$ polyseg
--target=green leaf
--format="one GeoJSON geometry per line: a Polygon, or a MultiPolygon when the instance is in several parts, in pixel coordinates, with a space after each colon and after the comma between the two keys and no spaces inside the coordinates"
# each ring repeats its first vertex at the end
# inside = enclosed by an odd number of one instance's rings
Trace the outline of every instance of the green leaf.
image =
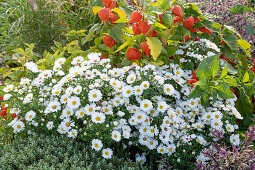
{"type": "Polygon", "coordinates": [[[213,87],[216,91],[219,96],[224,99],[234,98],[234,96],[232,92],[229,88],[224,89],[223,85],[219,85],[215,87],[213,87]]]}
{"type": "Polygon", "coordinates": [[[227,76],[226,76],[224,80],[228,85],[229,86],[237,87],[237,81],[233,78],[235,77],[227,76]]]}
{"type": "Polygon", "coordinates": [[[228,32],[226,32],[223,37],[223,40],[229,45],[231,49],[236,50],[238,49],[238,45],[237,38],[235,35],[228,32]]]}
{"type": "Polygon", "coordinates": [[[209,95],[211,94],[207,92],[203,92],[201,98],[202,98],[202,102],[204,105],[208,104],[208,101],[211,95],[209,95]]]}
{"type": "Polygon", "coordinates": [[[227,64],[222,71],[220,78],[221,77],[222,77],[226,76],[228,72],[227,68],[227,64]]]}
{"type": "Polygon", "coordinates": [[[54,43],[60,50],[62,48],[62,44],[60,42],[56,41],[54,41],[54,43]]]}
{"type": "Polygon", "coordinates": [[[169,27],[171,24],[173,20],[172,16],[169,14],[163,14],[162,19],[163,23],[167,25],[169,27]]]}
{"type": "Polygon", "coordinates": [[[192,70],[193,73],[194,71],[194,63],[193,62],[189,62],[187,63],[183,66],[184,71],[185,70],[192,70]]]}
{"type": "Polygon", "coordinates": [[[216,55],[211,66],[210,67],[211,73],[212,71],[212,76],[215,77],[218,73],[220,69],[220,68],[217,57],[216,55]]]}
{"type": "Polygon", "coordinates": [[[195,90],[193,90],[193,91],[189,96],[189,98],[200,98],[203,92],[197,85],[195,88],[195,90]]]}
{"type": "Polygon", "coordinates": [[[175,55],[177,50],[179,47],[174,45],[169,45],[166,49],[167,52],[169,56],[174,56],[175,55]]]}
{"type": "Polygon", "coordinates": [[[89,32],[86,37],[83,37],[82,40],[82,45],[94,39],[95,35],[95,32],[100,29],[101,25],[100,24],[96,24],[94,25],[90,28],[89,32]]]}
{"type": "Polygon", "coordinates": [[[102,39],[101,35],[100,37],[99,37],[94,40],[95,46],[97,46],[101,43],[102,39]]]}
{"type": "Polygon", "coordinates": [[[250,22],[248,26],[248,34],[250,35],[254,35],[255,34],[255,30],[252,25],[251,22],[250,22]]]}
{"type": "Polygon", "coordinates": [[[243,5],[237,5],[233,7],[230,9],[230,12],[235,13],[242,13],[249,12],[253,12],[253,9],[247,6],[243,5]]]}
{"type": "Polygon", "coordinates": [[[125,58],[126,59],[123,59],[121,64],[124,66],[128,66],[132,64],[133,61],[129,60],[125,58]]]}
{"type": "Polygon", "coordinates": [[[164,11],[165,11],[169,3],[169,0],[162,0],[160,6],[163,12],[164,11]]]}
{"type": "Polygon", "coordinates": [[[208,81],[206,77],[204,78],[199,80],[198,82],[194,83],[194,85],[198,86],[202,89],[208,89],[208,81]]]}
{"type": "Polygon", "coordinates": [[[154,65],[159,66],[163,65],[165,63],[161,60],[158,60],[154,61],[149,62],[154,65]]]}
{"type": "Polygon", "coordinates": [[[115,52],[121,51],[121,50],[130,45],[135,43],[134,38],[133,36],[129,41],[127,41],[118,48],[115,52]]]}
{"type": "Polygon", "coordinates": [[[21,48],[16,48],[18,49],[14,49],[13,51],[20,54],[25,55],[25,51],[21,48]]]}
{"type": "Polygon", "coordinates": [[[212,74],[210,69],[209,68],[208,63],[207,65],[206,60],[203,60],[199,65],[197,69],[197,70],[196,74],[199,79],[201,79],[205,77],[210,77],[212,74]]]}
{"type": "Polygon", "coordinates": [[[249,73],[247,71],[244,75],[242,82],[243,81],[244,82],[248,82],[249,80],[249,73]]]}
{"type": "Polygon", "coordinates": [[[124,40],[123,36],[124,38],[123,31],[121,28],[122,27],[116,26],[112,27],[111,30],[110,28],[108,32],[111,37],[117,42],[119,43],[123,43],[124,41],[124,40]]]}
{"type": "Polygon", "coordinates": [[[146,37],[146,40],[148,41],[146,41],[148,45],[150,50],[151,50],[151,54],[154,60],[156,61],[157,58],[161,52],[162,46],[162,44],[160,40],[155,37],[150,37],[152,38],[146,37]]]}
{"type": "Polygon", "coordinates": [[[253,105],[250,98],[247,94],[243,87],[241,87],[240,89],[239,87],[240,101],[238,98],[238,110],[241,114],[243,116],[247,115],[251,115],[253,112],[253,105]]]}

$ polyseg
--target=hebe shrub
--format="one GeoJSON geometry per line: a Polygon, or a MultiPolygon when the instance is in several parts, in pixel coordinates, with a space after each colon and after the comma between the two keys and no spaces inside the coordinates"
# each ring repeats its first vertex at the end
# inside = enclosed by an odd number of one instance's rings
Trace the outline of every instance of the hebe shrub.
{"type": "Polygon", "coordinates": [[[127,169],[147,169],[146,167],[142,167],[138,164],[126,159],[120,158],[114,156],[110,161],[102,158],[95,152],[91,152],[89,147],[85,145],[74,140],[67,139],[66,137],[55,135],[37,135],[33,134],[27,138],[18,137],[10,144],[4,146],[4,147],[0,152],[0,169],[4,170],[7,169],[72,169],[127,169]]]}

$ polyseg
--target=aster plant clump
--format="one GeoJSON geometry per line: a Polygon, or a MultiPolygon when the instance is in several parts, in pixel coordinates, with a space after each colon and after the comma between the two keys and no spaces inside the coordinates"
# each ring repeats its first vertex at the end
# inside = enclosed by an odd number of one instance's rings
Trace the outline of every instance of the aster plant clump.
{"type": "Polygon", "coordinates": [[[236,135],[232,136],[231,135],[233,143],[232,148],[227,147],[225,143],[222,141],[223,133],[223,132],[217,130],[211,133],[217,137],[219,141],[218,142],[214,142],[212,143],[210,148],[206,149],[202,152],[202,156],[203,155],[211,161],[207,161],[203,160],[205,162],[196,163],[197,169],[250,169],[254,169],[255,167],[254,145],[255,135],[255,126],[251,126],[247,132],[245,134],[245,140],[241,142],[234,136],[236,135]]]}
{"type": "MultiPolygon", "coordinates": [[[[30,72],[28,78],[23,78],[17,86],[9,85],[4,88],[5,93],[4,98],[5,106],[10,108],[9,114],[13,114],[14,120],[9,124],[17,135],[46,132],[57,133],[82,140],[90,145],[93,150],[100,152],[104,158],[111,159],[113,155],[135,155],[135,160],[143,164],[163,157],[167,159],[173,167],[180,168],[194,166],[186,163],[201,160],[201,153],[216,137],[207,132],[219,130],[225,133],[234,135],[238,127],[235,121],[243,118],[235,107],[236,98],[224,100],[217,96],[217,102],[211,104],[204,108],[199,98],[189,98],[190,93],[195,89],[186,81],[192,79],[192,71],[182,69],[179,64],[171,64],[167,66],[155,66],[149,64],[143,67],[133,65],[120,68],[111,68],[109,59],[100,59],[101,53],[92,53],[85,57],[77,56],[70,62],[61,57],[56,60],[52,70],[40,70],[35,63],[30,62],[25,65],[30,72]],[[72,63],[72,68],[64,70],[64,65],[72,63]],[[192,155],[187,151],[192,150],[192,155]]],[[[234,144],[230,137],[223,135],[225,140],[234,144]]],[[[239,140],[239,136],[235,136],[235,140],[239,140]]]]}

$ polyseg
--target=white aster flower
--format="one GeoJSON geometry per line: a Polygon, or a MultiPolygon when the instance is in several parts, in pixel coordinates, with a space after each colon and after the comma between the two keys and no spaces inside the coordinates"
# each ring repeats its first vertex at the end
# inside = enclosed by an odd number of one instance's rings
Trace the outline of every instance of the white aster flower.
{"type": "Polygon", "coordinates": [[[174,87],[170,84],[165,84],[164,86],[164,90],[165,94],[169,95],[173,95],[175,91],[174,87]]]}
{"type": "Polygon", "coordinates": [[[136,78],[135,74],[129,74],[131,75],[127,76],[127,83],[130,84],[135,83],[133,82],[137,79],[136,78]]]}
{"type": "Polygon", "coordinates": [[[100,90],[94,89],[92,90],[90,90],[88,94],[89,101],[92,102],[96,102],[102,99],[102,94],[100,90]]]}
{"type": "Polygon", "coordinates": [[[104,123],[105,121],[105,115],[101,113],[95,112],[96,113],[92,114],[91,118],[92,122],[97,123],[104,123]]]}
{"type": "Polygon", "coordinates": [[[13,132],[15,133],[20,132],[24,130],[25,126],[23,122],[19,120],[17,120],[12,126],[12,127],[14,131],[13,132]]]}
{"type": "Polygon", "coordinates": [[[46,126],[48,129],[49,130],[53,129],[54,125],[54,122],[53,121],[49,121],[46,126]]]}
{"type": "Polygon", "coordinates": [[[80,98],[76,96],[73,96],[69,98],[67,104],[68,107],[73,109],[77,109],[80,105],[80,98]]]}
{"type": "Polygon", "coordinates": [[[230,142],[235,145],[237,146],[240,145],[240,141],[239,134],[232,134],[230,137],[230,142]]]}
{"type": "Polygon", "coordinates": [[[133,93],[133,88],[130,86],[126,86],[122,89],[122,93],[124,97],[130,97],[133,93]]]}
{"type": "Polygon", "coordinates": [[[96,150],[97,151],[101,150],[103,146],[103,144],[101,140],[97,139],[93,139],[92,142],[92,149],[96,150]]]}
{"type": "Polygon", "coordinates": [[[79,109],[79,110],[75,112],[76,117],[79,119],[83,117],[84,117],[85,113],[85,112],[83,108],[79,109]]]}
{"type": "Polygon", "coordinates": [[[111,135],[113,140],[117,141],[118,143],[121,139],[121,133],[119,131],[113,130],[115,131],[112,131],[111,135]]]}
{"type": "Polygon", "coordinates": [[[140,108],[144,111],[146,112],[147,111],[151,110],[153,107],[152,102],[150,100],[146,99],[144,101],[143,99],[140,103],[140,108]]]}
{"type": "Polygon", "coordinates": [[[31,121],[35,118],[36,114],[36,112],[35,112],[32,110],[28,112],[27,113],[25,117],[25,120],[30,121],[31,121]]]}
{"type": "Polygon", "coordinates": [[[102,156],[106,159],[111,159],[113,154],[113,153],[112,149],[108,148],[107,149],[103,149],[102,152],[102,156]]]}
{"type": "Polygon", "coordinates": [[[229,132],[234,132],[235,129],[233,125],[229,124],[226,124],[226,130],[229,132]]]}
{"type": "Polygon", "coordinates": [[[75,129],[71,129],[68,133],[68,137],[73,138],[73,139],[77,137],[78,133],[79,132],[75,129]]]}

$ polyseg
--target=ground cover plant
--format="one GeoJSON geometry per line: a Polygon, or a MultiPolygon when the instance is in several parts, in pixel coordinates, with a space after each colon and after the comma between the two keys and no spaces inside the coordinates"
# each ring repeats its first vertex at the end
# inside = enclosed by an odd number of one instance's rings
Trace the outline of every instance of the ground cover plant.
{"type": "Polygon", "coordinates": [[[0,154],[1,154],[0,161],[0,168],[5,169],[67,169],[84,169],[88,170],[93,169],[123,169],[127,170],[142,169],[147,169],[146,167],[142,167],[138,164],[129,160],[115,157],[111,160],[102,159],[98,157],[98,153],[90,152],[90,148],[79,142],[74,141],[62,136],[49,135],[37,135],[33,134],[27,138],[18,137],[12,144],[6,145],[1,149],[0,154]]]}
{"type": "Polygon", "coordinates": [[[45,52],[40,60],[33,51],[33,44],[27,44],[27,49],[19,48],[14,50],[21,58],[22,67],[10,73],[10,75],[19,72],[18,76],[13,78],[12,82],[8,81],[2,89],[3,99],[1,115],[7,125],[13,129],[15,136],[24,136],[35,133],[50,133],[59,134],[81,141],[107,160],[115,156],[132,159],[153,169],[160,167],[180,169],[186,168],[191,169],[195,168],[195,163],[202,166],[211,161],[209,156],[204,154],[208,149],[213,147],[213,141],[223,142],[228,146],[233,145],[237,146],[242,145],[242,132],[247,129],[254,120],[254,74],[255,70],[254,61],[250,58],[253,48],[234,28],[216,23],[207,19],[195,4],[184,4],[180,6],[176,2],[160,1],[154,2],[144,1],[141,8],[135,0],[132,7],[123,1],[98,0],[93,3],[92,11],[97,22],[88,30],[69,31],[67,35],[68,43],[54,42],[53,52],[45,52]],[[221,138],[215,135],[215,131],[220,132],[221,138]],[[89,41],[90,49],[85,47],[89,41]]]}

